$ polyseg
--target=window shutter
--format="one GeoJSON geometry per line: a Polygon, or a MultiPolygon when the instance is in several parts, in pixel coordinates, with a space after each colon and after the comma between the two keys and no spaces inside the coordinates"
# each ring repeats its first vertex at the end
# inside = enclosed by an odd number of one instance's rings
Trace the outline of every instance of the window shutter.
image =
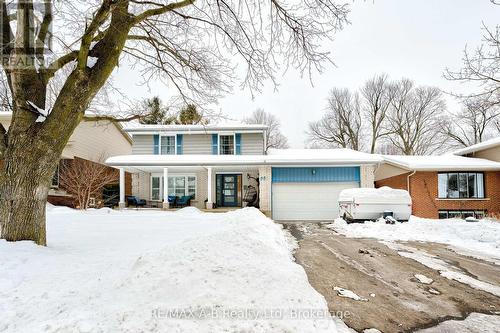
{"type": "Polygon", "coordinates": [[[218,134],[212,134],[212,154],[214,155],[218,155],[218,134]]]}
{"type": "Polygon", "coordinates": [[[182,155],[183,153],[183,135],[181,134],[177,134],[176,138],[177,152],[178,155],[182,155]]]}
{"type": "Polygon", "coordinates": [[[158,155],[159,153],[159,136],[160,135],[157,134],[153,135],[153,153],[154,155],[158,155]]]}
{"type": "Polygon", "coordinates": [[[241,133],[236,133],[235,136],[235,154],[237,155],[241,155],[241,133]]]}

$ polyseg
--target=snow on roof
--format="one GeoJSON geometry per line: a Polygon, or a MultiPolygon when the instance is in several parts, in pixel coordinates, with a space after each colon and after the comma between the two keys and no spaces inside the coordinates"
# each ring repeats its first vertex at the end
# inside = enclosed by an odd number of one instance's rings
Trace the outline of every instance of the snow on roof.
{"type": "Polygon", "coordinates": [[[380,162],[381,158],[377,155],[362,153],[348,149],[325,149],[320,151],[314,150],[311,152],[307,149],[294,149],[290,150],[274,150],[268,155],[128,155],[111,157],[106,162],[107,164],[115,167],[122,166],[198,166],[225,165],[342,165],[365,164],[371,164],[380,162]]]}
{"type": "Polygon", "coordinates": [[[462,171],[485,170],[500,170],[500,163],[484,159],[474,158],[470,158],[452,155],[432,156],[411,156],[389,155],[384,155],[383,158],[389,164],[404,168],[404,169],[420,171],[462,171]]]}
{"type": "Polygon", "coordinates": [[[460,149],[452,153],[455,155],[464,155],[484,150],[498,146],[500,146],[500,136],[499,136],[483,142],[460,149]]]}
{"type": "Polygon", "coordinates": [[[262,124],[246,124],[241,122],[235,121],[225,121],[216,123],[204,125],[186,125],[178,124],[168,125],[146,124],[142,124],[135,122],[128,123],[124,130],[131,133],[138,132],[146,132],[169,131],[210,131],[219,130],[217,131],[226,130],[230,131],[233,130],[266,130],[269,126],[262,124]]]}

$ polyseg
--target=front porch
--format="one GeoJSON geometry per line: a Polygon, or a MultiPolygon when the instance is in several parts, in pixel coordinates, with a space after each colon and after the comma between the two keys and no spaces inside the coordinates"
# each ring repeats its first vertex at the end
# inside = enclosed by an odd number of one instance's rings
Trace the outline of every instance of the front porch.
{"type": "Polygon", "coordinates": [[[127,198],[123,190],[125,172],[132,172],[132,194],[138,199],[145,200],[148,209],[165,209],[173,210],[188,206],[193,206],[203,211],[225,212],[243,207],[259,205],[259,166],[201,166],[197,167],[189,166],[167,166],[157,167],[126,166],[120,168],[120,208],[125,208],[127,204],[127,198]]]}

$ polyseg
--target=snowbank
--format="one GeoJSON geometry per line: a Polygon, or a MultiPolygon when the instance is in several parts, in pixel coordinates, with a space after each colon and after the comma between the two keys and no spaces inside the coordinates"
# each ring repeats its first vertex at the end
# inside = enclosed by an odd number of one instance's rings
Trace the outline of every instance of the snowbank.
{"type": "Polygon", "coordinates": [[[464,254],[500,262],[500,223],[495,221],[485,220],[475,223],[466,222],[462,220],[455,219],[451,220],[441,220],[425,219],[412,216],[408,222],[391,225],[385,224],[383,221],[373,222],[368,221],[362,224],[347,224],[343,219],[338,219],[327,227],[336,231],[349,237],[362,238],[374,238],[389,241],[418,241],[433,242],[451,245],[458,251],[464,254]]]}
{"type": "Polygon", "coordinates": [[[397,189],[393,189],[385,186],[380,188],[359,188],[345,189],[340,192],[338,201],[340,202],[345,201],[349,202],[355,200],[365,201],[369,200],[374,201],[397,202],[407,202],[411,203],[411,198],[409,194],[406,190],[397,189]]]}
{"type": "Polygon", "coordinates": [[[324,298],[312,288],[302,267],[293,262],[287,242],[281,228],[255,209],[244,209],[224,214],[209,214],[191,209],[184,209],[174,213],[155,211],[122,211],[96,210],[83,212],[49,206],[47,210],[48,224],[48,247],[39,247],[30,242],[8,243],[0,240],[0,312],[2,316],[0,332],[205,332],[325,332],[348,331],[345,325],[330,318],[324,298]]]}

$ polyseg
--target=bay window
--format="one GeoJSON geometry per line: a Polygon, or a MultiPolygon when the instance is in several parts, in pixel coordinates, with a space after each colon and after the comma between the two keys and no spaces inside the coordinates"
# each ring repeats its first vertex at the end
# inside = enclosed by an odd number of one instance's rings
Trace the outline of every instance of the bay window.
{"type": "Polygon", "coordinates": [[[471,198],[484,198],[484,174],[480,172],[450,172],[446,173],[438,173],[438,197],[445,199],[458,199],[462,198],[466,199],[471,198]]]}

